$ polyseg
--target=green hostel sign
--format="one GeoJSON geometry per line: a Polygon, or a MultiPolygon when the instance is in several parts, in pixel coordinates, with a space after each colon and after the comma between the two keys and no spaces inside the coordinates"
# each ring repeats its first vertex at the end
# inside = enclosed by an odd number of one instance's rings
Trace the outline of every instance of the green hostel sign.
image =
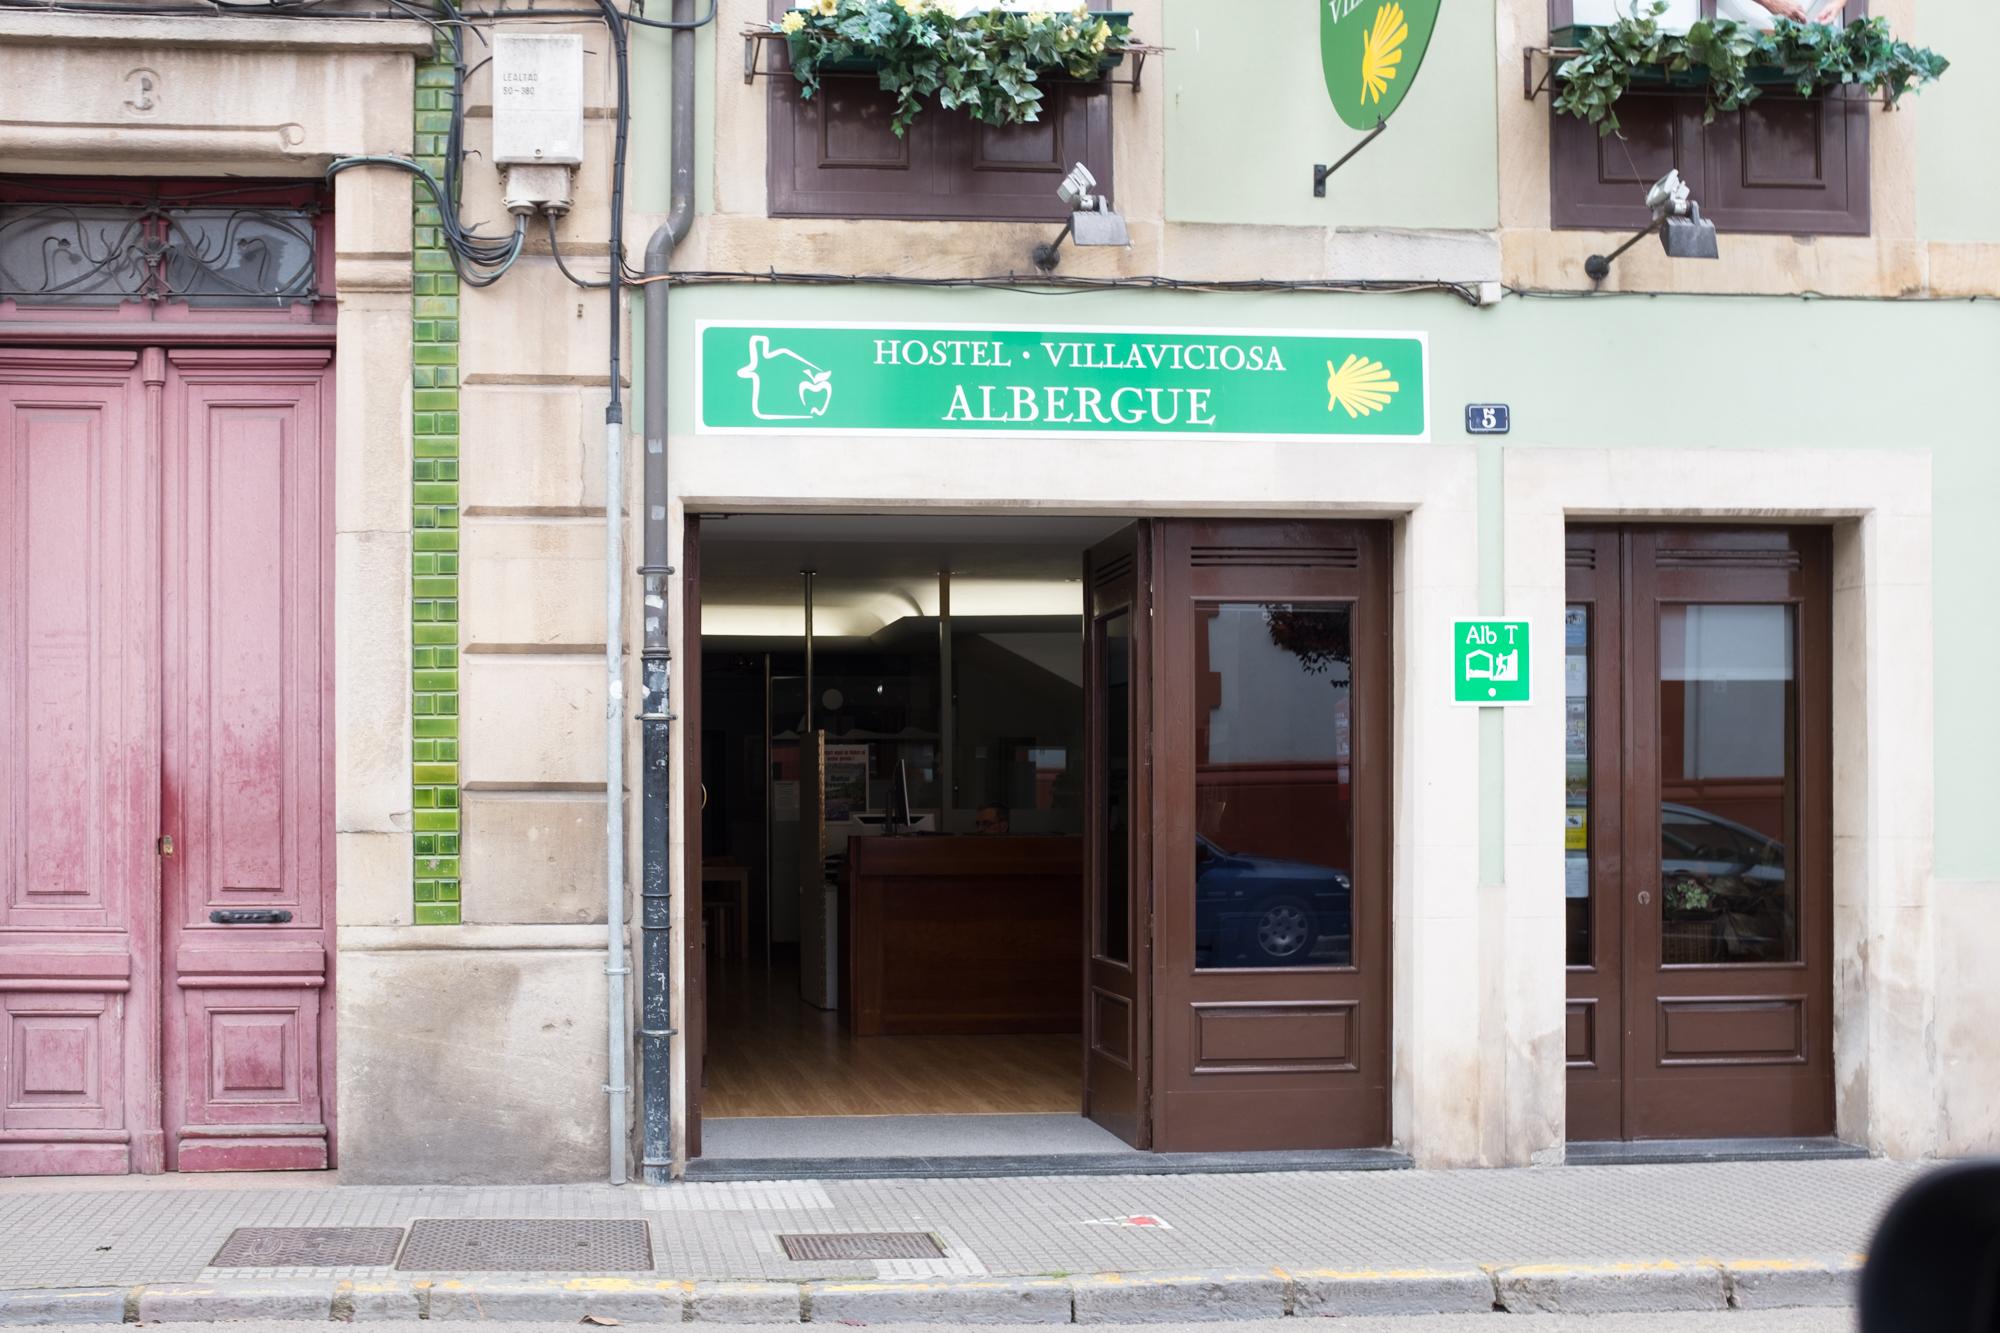
{"type": "Polygon", "coordinates": [[[707,322],[698,324],[697,421],[702,432],[840,435],[1189,436],[1219,438],[1422,442],[1428,440],[1427,343],[1423,333],[1207,330],[1073,327],[707,322]]]}
{"type": "Polygon", "coordinates": [[[1531,703],[1531,625],[1527,620],[1494,618],[1456,620],[1453,624],[1454,679],[1453,703],[1484,706],[1524,705],[1531,703]]]}
{"type": "Polygon", "coordinates": [[[1319,0],[1323,72],[1329,96],[1342,121],[1355,129],[1370,129],[1393,114],[1413,84],[1437,23],[1443,0],[1319,0]]]}

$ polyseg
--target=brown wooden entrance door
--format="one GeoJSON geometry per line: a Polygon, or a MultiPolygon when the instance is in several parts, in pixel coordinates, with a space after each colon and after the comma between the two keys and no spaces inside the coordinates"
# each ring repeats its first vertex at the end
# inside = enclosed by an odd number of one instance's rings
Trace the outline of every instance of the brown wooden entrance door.
{"type": "Polygon", "coordinates": [[[1174,522],[1155,524],[1151,831],[1155,904],[1153,1146],[1166,1151],[1335,1148],[1383,1145],[1388,1140],[1390,627],[1387,525],[1308,522],[1174,522]]]}
{"type": "Polygon", "coordinates": [[[1149,748],[1152,523],[1142,522],[1121,531],[1086,553],[1085,695],[1086,779],[1085,861],[1087,877],[1084,1114],[1137,1148],[1151,1147],[1151,952],[1149,748]]]}
{"type": "Polygon", "coordinates": [[[1832,1133],[1830,555],[1823,529],[1645,528],[1570,532],[1570,877],[1570,1136],[1577,1139],[1811,1135],[1832,1133]]]}
{"type": "Polygon", "coordinates": [[[6,420],[0,439],[8,642],[0,653],[0,716],[5,716],[0,865],[6,908],[0,926],[0,1174],[310,1168],[331,1165],[331,967],[331,366],[325,350],[175,351],[0,353],[6,420]]]}

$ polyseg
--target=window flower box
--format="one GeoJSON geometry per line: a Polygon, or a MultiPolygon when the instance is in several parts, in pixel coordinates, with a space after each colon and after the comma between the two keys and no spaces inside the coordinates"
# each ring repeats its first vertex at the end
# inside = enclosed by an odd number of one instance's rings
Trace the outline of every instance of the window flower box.
{"type": "Polygon", "coordinates": [[[1620,128],[1614,104],[1633,85],[1707,92],[1706,119],[1737,109],[1773,88],[1786,88],[1804,98],[1839,88],[1858,87],[1892,105],[1906,92],[1941,77],[1949,62],[1934,52],[1895,39],[1883,17],[1862,18],[1842,26],[1777,19],[1768,31],[1724,19],[1695,21],[1683,31],[1671,31],[1660,21],[1669,6],[1658,0],[1649,14],[1628,16],[1608,25],[1572,25],[1552,32],[1551,50],[1564,52],[1554,65],[1555,109],[1596,124],[1603,135],[1620,128]]]}
{"type": "Polygon", "coordinates": [[[1130,11],[1094,11],[1081,2],[1067,8],[1028,11],[1009,7],[984,7],[968,12],[939,0],[815,0],[772,19],[770,29],[785,41],[802,98],[812,98],[823,75],[876,74],[883,89],[898,94],[892,127],[900,137],[927,105],[963,110],[975,120],[998,126],[1038,120],[1043,98],[1040,85],[1045,79],[1095,80],[1118,66],[1131,46],[1130,11]]]}

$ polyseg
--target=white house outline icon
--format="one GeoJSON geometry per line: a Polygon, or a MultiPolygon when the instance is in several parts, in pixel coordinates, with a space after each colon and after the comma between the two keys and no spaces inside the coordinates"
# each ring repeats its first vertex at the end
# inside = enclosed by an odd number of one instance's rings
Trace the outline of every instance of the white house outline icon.
{"type": "Polygon", "coordinates": [[[1484,679],[1502,682],[1512,682],[1519,678],[1519,650],[1499,654],[1483,649],[1475,649],[1467,654],[1465,660],[1465,680],[1484,679]]]}
{"type": "Polygon", "coordinates": [[[757,419],[770,421],[803,420],[823,416],[830,405],[832,372],[825,370],[789,349],[773,349],[768,335],[751,336],[749,348],[750,360],[736,374],[751,382],[751,413],[757,419]],[[774,372],[771,397],[779,402],[766,403],[764,379],[768,363],[781,363],[790,380],[774,372]],[[783,382],[795,389],[799,410],[768,410],[781,405],[783,382]],[[809,400],[816,395],[817,403],[809,400]]]}

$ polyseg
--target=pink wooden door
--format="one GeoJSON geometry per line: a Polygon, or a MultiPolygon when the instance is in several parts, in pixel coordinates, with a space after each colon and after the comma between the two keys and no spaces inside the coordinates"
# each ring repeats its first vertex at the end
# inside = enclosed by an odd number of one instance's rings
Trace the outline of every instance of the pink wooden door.
{"type": "Polygon", "coordinates": [[[327,815],[331,790],[330,356],[325,351],[170,352],[162,458],[162,829],[175,843],[162,859],[164,1096],[169,1170],[310,1169],[330,1166],[330,920],[333,850],[327,815]]]}
{"type": "Polygon", "coordinates": [[[160,357],[145,358],[154,382],[149,392],[138,352],[0,350],[0,1099],[0,1176],[160,1170],[155,978],[159,767],[157,668],[157,503],[152,412],[158,403],[160,357]]]}
{"type": "Polygon", "coordinates": [[[0,1176],[319,1167],[331,1166],[330,835],[331,366],[327,351],[0,351],[0,1176]]]}

